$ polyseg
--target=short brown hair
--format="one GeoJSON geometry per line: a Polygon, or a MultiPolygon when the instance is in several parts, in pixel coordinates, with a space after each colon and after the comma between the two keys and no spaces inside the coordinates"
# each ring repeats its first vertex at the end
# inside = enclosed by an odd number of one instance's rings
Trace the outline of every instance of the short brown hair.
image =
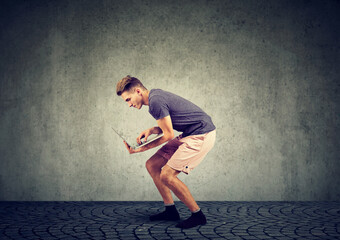
{"type": "Polygon", "coordinates": [[[117,83],[116,90],[117,95],[119,96],[125,91],[129,91],[135,87],[137,86],[142,88],[145,90],[147,90],[141,82],[140,80],[134,77],[132,77],[129,75],[128,75],[122,79],[117,83]]]}

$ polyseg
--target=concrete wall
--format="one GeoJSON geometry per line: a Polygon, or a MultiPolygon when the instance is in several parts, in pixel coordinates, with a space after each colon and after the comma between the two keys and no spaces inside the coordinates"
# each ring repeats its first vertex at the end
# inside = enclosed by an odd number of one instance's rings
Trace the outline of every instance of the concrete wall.
{"type": "Polygon", "coordinates": [[[0,200],[161,200],[145,168],[145,162],[156,150],[130,156],[119,138],[110,127],[115,127],[129,139],[134,139],[139,131],[156,124],[145,107],[139,111],[129,108],[115,93],[116,82],[128,74],[139,77],[149,89],[160,88],[176,93],[194,102],[211,115],[218,131],[217,144],[197,169],[189,175],[180,177],[188,186],[197,200],[340,200],[339,101],[339,1],[127,1],[1,1],[0,46],[1,101],[0,106],[0,200]]]}

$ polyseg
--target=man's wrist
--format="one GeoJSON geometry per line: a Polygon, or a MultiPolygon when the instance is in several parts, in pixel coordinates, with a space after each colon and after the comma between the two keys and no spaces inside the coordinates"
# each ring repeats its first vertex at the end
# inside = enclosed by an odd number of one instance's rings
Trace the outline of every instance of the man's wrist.
{"type": "Polygon", "coordinates": [[[138,152],[143,152],[149,149],[145,146],[148,146],[146,145],[142,147],[140,147],[138,152]]]}

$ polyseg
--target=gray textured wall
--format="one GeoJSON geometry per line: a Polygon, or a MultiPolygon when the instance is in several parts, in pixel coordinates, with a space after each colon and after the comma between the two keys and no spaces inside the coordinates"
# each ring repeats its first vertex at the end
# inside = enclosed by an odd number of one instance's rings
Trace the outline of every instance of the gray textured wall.
{"type": "Polygon", "coordinates": [[[189,187],[197,200],[340,200],[339,130],[339,19],[337,15],[340,5],[339,1],[126,1],[71,1],[1,1],[0,36],[1,109],[0,130],[0,200],[161,200],[145,168],[145,162],[156,150],[129,156],[121,141],[110,128],[114,126],[129,139],[134,139],[139,131],[156,124],[145,107],[139,111],[129,108],[115,93],[115,83],[127,74],[140,78],[148,88],[161,88],[178,94],[194,102],[211,115],[218,129],[217,144],[201,164],[189,175],[180,177],[189,187]]]}

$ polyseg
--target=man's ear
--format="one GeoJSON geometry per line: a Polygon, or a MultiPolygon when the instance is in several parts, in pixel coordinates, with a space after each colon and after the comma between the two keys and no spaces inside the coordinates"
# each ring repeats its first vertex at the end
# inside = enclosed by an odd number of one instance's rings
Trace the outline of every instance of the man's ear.
{"type": "Polygon", "coordinates": [[[139,95],[141,95],[141,91],[140,88],[135,88],[136,93],[139,95]]]}

